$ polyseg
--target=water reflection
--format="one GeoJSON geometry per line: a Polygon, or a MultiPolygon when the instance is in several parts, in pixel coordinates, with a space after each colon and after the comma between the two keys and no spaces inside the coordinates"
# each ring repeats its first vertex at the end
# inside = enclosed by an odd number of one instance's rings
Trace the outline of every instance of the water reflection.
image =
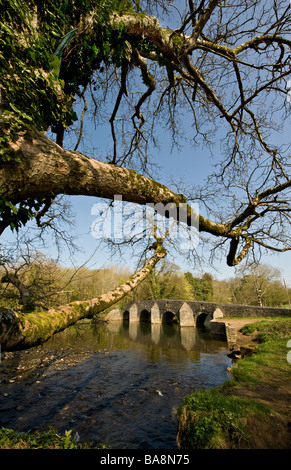
{"type": "Polygon", "coordinates": [[[65,331],[55,336],[42,347],[61,346],[69,346],[83,349],[85,345],[87,349],[95,350],[103,346],[109,350],[117,349],[138,348],[140,344],[162,348],[168,348],[178,350],[185,350],[189,351],[194,350],[201,352],[207,352],[214,351],[218,349],[226,349],[226,342],[212,338],[208,329],[192,327],[181,327],[176,324],[170,324],[166,323],[158,324],[153,324],[146,322],[138,322],[134,323],[124,322],[112,322],[103,324],[82,324],[69,328],[65,331]]]}
{"type": "Polygon", "coordinates": [[[1,384],[1,391],[7,395],[0,402],[0,426],[12,427],[19,431],[26,431],[30,429],[45,429],[50,424],[61,432],[69,428],[78,434],[83,441],[103,442],[110,447],[122,449],[164,449],[177,448],[176,441],[177,422],[174,412],[185,396],[194,390],[220,385],[228,378],[226,369],[230,362],[226,343],[212,339],[207,330],[168,324],[132,323],[125,322],[102,324],[80,324],[56,335],[44,345],[3,359],[0,369],[6,376],[1,384]]]}
{"type": "Polygon", "coordinates": [[[164,324],[136,323],[128,323],[124,322],[123,324],[112,323],[108,328],[110,331],[118,333],[119,331],[123,331],[123,334],[131,340],[144,344],[153,345],[163,348],[180,349],[184,349],[188,351],[194,350],[201,351],[209,351],[209,346],[215,349],[220,347],[225,348],[225,343],[220,341],[210,340],[210,336],[208,331],[204,329],[200,329],[193,327],[180,327],[179,325],[163,323],[164,324]]]}

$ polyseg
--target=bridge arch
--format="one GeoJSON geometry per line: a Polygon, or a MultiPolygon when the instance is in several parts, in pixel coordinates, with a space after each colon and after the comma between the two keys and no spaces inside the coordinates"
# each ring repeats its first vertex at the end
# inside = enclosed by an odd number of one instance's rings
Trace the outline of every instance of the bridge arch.
{"type": "Polygon", "coordinates": [[[123,321],[129,322],[129,311],[127,310],[126,309],[123,313],[123,321]]]}
{"type": "Polygon", "coordinates": [[[162,323],[171,323],[175,322],[175,324],[178,320],[177,317],[175,313],[171,311],[165,311],[162,315],[162,323]]]}
{"type": "Polygon", "coordinates": [[[150,323],[151,321],[151,312],[145,309],[143,309],[140,313],[139,317],[139,321],[142,322],[146,322],[150,323]]]}
{"type": "Polygon", "coordinates": [[[208,315],[206,312],[201,312],[197,315],[196,320],[196,327],[203,327],[205,323],[205,321],[208,315]]]}

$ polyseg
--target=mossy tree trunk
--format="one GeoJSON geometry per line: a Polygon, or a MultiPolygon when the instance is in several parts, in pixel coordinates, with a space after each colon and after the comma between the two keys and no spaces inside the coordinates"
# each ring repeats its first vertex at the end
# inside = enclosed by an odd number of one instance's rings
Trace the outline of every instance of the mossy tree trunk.
{"type": "Polygon", "coordinates": [[[145,279],[152,270],[158,261],[166,255],[166,252],[161,245],[157,245],[154,255],[147,262],[143,268],[132,276],[133,277],[120,286],[96,298],[86,301],[76,301],[69,304],[52,309],[46,312],[28,313],[29,314],[17,313],[10,309],[2,309],[0,312],[0,342],[2,351],[13,350],[26,349],[43,343],[56,333],[60,332],[84,318],[90,318],[113,305],[135,288],[145,279]]]}

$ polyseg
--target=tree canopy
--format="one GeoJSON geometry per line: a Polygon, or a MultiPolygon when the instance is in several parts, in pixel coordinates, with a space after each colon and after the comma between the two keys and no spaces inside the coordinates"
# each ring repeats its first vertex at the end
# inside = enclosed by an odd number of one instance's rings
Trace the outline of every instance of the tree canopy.
{"type": "MultiPolygon", "coordinates": [[[[218,245],[224,246],[228,239],[227,260],[228,265],[236,265],[255,247],[281,251],[290,250],[290,209],[288,197],[290,190],[289,142],[281,142],[277,135],[290,113],[287,84],[290,71],[290,5],[285,1],[248,1],[238,2],[225,0],[158,2],[108,0],[21,2],[17,0],[2,0],[1,35],[1,150],[1,231],[8,226],[18,229],[34,216],[39,224],[58,194],[87,194],[112,199],[114,194],[122,194],[124,199],[138,203],[184,203],[194,200],[200,202],[201,212],[199,219],[200,233],[213,234],[218,245]],[[162,126],[170,132],[174,144],[180,145],[183,133],[183,113],[191,122],[192,134],[183,136],[195,144],[210,146],[220,138],[220,154],[215,156],[215,168],[204,187],[177,192],[150,179],[148,144],[156,142],[155,128],[162,126]],[[112,134],[112,153],[99,160],[75,152],[82,134],[82,116],[77,116],[74,101],[78,97],[84,101],[84,109],[89,98],[94,105],[93,116],[98,124],[106,118],[112,134]],[[63,148],[65,134],[79,117],[79,136],[73,149],[63,148]],[[56,134],[57,145],[45,135],[49,129],[56,134]],[[112,107],[108,120],[108,106],[112,107]]],[[[188,205],[187,224],[193,224],[193,211],[188,205]]]]}

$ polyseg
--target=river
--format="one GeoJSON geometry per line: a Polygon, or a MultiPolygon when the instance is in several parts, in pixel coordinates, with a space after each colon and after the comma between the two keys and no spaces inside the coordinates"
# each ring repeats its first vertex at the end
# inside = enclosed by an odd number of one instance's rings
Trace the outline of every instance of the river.
{"type": "Polygon", "coordinates": [[[27,351],[2,353],[0,367],[0,425],[20,431],[46,430],[49,425],[61,432],[71,429],[74,437],[83,442],[100,442],[113,449],[177,449],[176,437],[177,429],[176,411],[185,396],[193,391],[220,385],[229,378],[227,367],[231,365],[226,342],[214,339],[206,329],[187,327],[181,328],[175,324],[152,325],[148,323],[119,323],[80,324],[57,334],[43,345],[27,351]]]}

